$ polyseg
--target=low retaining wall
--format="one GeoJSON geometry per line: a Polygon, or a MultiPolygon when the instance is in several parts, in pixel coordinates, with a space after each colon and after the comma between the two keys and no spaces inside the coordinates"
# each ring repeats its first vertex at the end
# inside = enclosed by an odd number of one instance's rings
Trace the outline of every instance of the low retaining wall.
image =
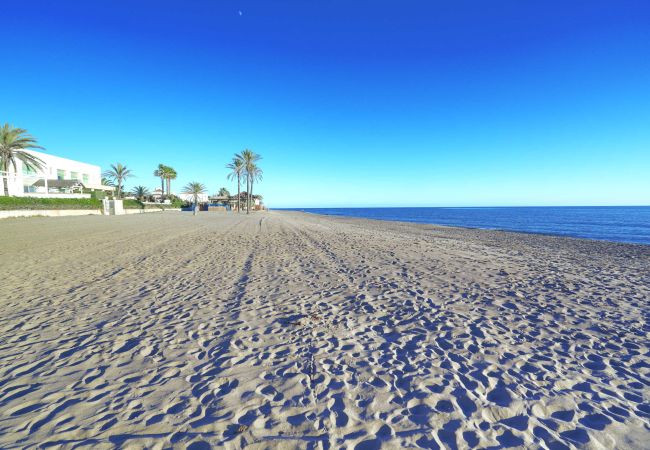
{"type": "MultiPolygon", "coordinates": [[[[0,219],[22,217],[44,216],[49,217],[81,216],[86,215],[103,215],[102,210],[84,209],[77,209],[65,210],[0,210],[0,219]]],[[[136,214],[153,212],[172,211],[180,211],[180,209],[168,209],[164,210],[157,208],[153,209],[126,209],[122,212],[125,214],[136,214]]]]}
{"type": "Polygon", "coordinates": [[[125,209],[123,210],[123,214],[137,214],[141,213],[158,212],[162,212],[163,210],[164,209],[155,208],[151,208],[149,209],[125,209]]]}
{"type": "Polygon", "coordinates": [[[54,210],[4,210],[0,211],[0,219],[4,218],[21,217],[41,216],[54,217],[72,216],[93,215],[103,215],[101,210],[86,209],[60,210],[52,209],[54,210]]]}

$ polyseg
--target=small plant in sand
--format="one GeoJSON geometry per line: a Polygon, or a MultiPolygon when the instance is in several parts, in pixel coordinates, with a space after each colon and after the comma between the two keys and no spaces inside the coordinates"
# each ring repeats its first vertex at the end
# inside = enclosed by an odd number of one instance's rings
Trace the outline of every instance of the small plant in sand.
{"type": "Polygon", "coordinates": [[[197,182],[190,182],[183,188],[182,193],[191,195],[192,199],[193,207],[193,215],[196,215],[197,211],[199,196],[206,192],[206,186],[201,183],[197,182]]]}

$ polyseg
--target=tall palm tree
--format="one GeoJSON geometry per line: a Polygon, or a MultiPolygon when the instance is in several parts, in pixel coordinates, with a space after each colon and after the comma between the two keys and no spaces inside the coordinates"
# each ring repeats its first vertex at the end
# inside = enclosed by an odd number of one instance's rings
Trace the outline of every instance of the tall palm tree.
{"type": "Polygon", "coordinates": [[[251,168],[250,175],[250,198],[251,196],[250,202],[254,202],[253,191],[253,186],[254,182],[259,181],[261,181],[263,177],[263,170],[256,166],[258,165],[253,164],[251,168]]]}
{"type": "Polygon", "coordinates": [[[226,176],[231,180],[235,178],[237,179],[237,202],[238,214],[241,210],[241,178],[244,174],[245,168],[243,159],[240,158],[239,155],[234,155],[232,162],[225,166],[232,171],[226,176]]]}
{"type": "Polygon", "coordinates": [[[154,177],[159,177],[161,181],[161,194],[164,198],[165,190],[165,181],[167,173],[167,166],[166,166],[162,163],[158,165],[158,167],[153,173],[154,177]]]}
{"type": "Polygon", "coordinates": [[[128,168],[120,163],[115,164],[117,165],[111,165],[111,169],[105,171],[102,175],[107,178],[111,179],[116,185],[116,198],[121,198],[123,182],[128,178],[134,175],[128,168]]]}
{"type": "Polygon", "coordinates": [[[247,185],[247,214],[251,213],[250,212],[251,196],[251,182],[256,162],[262,157],[249,149],[244,149],[239,155],[235,155],[239,158],[243,160],[244,164],[244,169],[246,177],[247,185]]]}
{"type": "Polygon", "coordinates": [[[165,176],[167,187],[167,196],[171,195],[171,180],[176,179],[177,177],[177,172],[172,167],[166,166],[165,167],[165,176]]]}
{"type": "Polygon", "coordinates": [[[150,195],[150,191],[146,187],[142,186],[137,186],[132,189],[131,194],[135,196],[138,200],[143,201],[144,197],[150,195]]]}
{"type": "Polygon", "coordinates": [[[16,160],[20,160],[27,168],[33,170],[42,169],[45,163],[39,158],[26,152],[27,149],[44,149],[38,145],[36,139],[29,134],[25,129],[16,128],[6,123],[0,129],[0,167],[3,173],[4,196],[9,196],[8,188],[9,166],[13,167],[13,171],[16,172],[16,160]]]}
{"type": "Polygon", "coordinates": [[[184,194],[188,194],[192,196],[194,205],[193,210],[193,215],[196,215],[199,195],[206,193],[206,187],[202,183],[196,182],[190,182],[183,188],[182,193],[184,194]]]}

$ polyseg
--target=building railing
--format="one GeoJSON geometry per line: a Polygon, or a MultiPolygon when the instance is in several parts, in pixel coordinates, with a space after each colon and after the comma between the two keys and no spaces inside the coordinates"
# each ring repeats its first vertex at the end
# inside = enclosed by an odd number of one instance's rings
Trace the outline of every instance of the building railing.
{"type": "MultiPolygon", "coordinates": [[[[82,192],[82,186],[72,186],[68,188],[64,188],[52,187],[47,184],[49,180],[46,176],[42,176],[30,174],[22,174],[15,172],[0,171],[0,195],[4,195],[4,187],[6,182],[9,196],[19,196],[24,197],[26,196],[44,198],[50,197],[63,198],[90,198],[90,194],[86,194],[82,192]],[[42,186],[34,186],[39,180],[43,180],[42,186]]],[[[78,180],[68,180],[71,181],[80,181],[78,180]]]]}

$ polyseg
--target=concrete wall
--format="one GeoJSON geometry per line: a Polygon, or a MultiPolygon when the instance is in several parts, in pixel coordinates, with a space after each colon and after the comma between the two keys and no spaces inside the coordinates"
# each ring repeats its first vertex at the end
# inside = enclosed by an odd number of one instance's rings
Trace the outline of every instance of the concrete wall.
{"type": "MultiPolygon", "coordinates": [[[[21,217],[41,216],[54,217],[74,216],[93,215],[103,215],[102,210],[82,209],[77,209],[75,210],[10,210],[6,211],[4,210],[0,211],[0,219],[8,218],[21,217]]],[[[125,215],[146,213],[155,212],[163,212],[163,210],[158,208],[154,209],[125,209],[123,213],[125,215]]],[[[165,211],[180,211],[180,209],[169,209],[165,211]]]]}
{"type": "MultiPolygon", "coordinates": [[[[177,196],[181,199],[188,202],[193,202],[194,200],[193,196],[194,195],[181,193],[177,196]]],[[[199,194],[198,197],[198,202],[201,203],[208,202],[209,200],[209,195],[207,194],[199,194]]]]}
{"type": "Polygon", "coordinates": [[[44,216],[51,217],[78,216],[87,215],[102,215],[102,210],[82,209],[77,209],[75,210],[16,210],[0,211],[0,219],[16,217],[44,216]]]}
{"type": "Polygon", "coordinates": [[[153,208],[149,209],[124,209],[123,215],[124,214],[138,214],[142,213],[159,212],[163,212],[163,210],[158,208],[153,208]]]}

